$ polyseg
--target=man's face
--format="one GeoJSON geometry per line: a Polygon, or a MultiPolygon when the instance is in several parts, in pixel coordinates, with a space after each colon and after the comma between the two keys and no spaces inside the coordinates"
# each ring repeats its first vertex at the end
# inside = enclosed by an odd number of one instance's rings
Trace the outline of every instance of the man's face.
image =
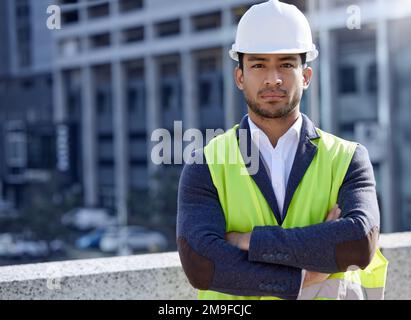
{"type": "Polygon", "coordinates": [[[244,66],[243,70],[236,68],[235,74],[235,78],[238,88],[244,92],[245,99],[251,111],[264,118],[280,118],[285,117],[299,105],[302,97],[303,90],[308,88],[312,75],[312,69],[308,67],[304,68],[299,54],[244,54],[243,61],[244,66]]]}

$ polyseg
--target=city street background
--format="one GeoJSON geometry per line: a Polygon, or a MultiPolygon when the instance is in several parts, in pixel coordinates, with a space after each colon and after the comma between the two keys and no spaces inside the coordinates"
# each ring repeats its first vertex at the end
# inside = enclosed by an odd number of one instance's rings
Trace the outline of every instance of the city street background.
{"type": "MultiPolygon", "coordinates": [[[[233,76],[234,63],[228,55],[239,19],[250,6],[264,1],[236,0],[0,0],[0,265],[111,256],[176,250],[175,235],[178,179],[183,165],[155,165],[151,159],[151,134],[155,129],[164,128],[172,133],[174,121],[182,121],[184,129],[196,128],[205,133],[206,129],[227,129],[238,123],[247,110],[242,94],[234,85],[233,76]]],[[[310,66],[315,70],[311,88],[305,92],[301,108],[320,128],[349,140],[357,141],[368,149],[375,173],[383,233],[411,231],[411,36],[411,0],[289,0],[305,13],[309,19],[320,55],[310,66]]]]}

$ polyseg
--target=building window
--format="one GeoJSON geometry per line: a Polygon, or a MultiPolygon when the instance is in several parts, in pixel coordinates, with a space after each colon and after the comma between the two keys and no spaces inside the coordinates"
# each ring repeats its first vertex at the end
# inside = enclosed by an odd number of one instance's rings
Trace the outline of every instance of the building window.
{"type": "Polygon", "coordinates": [[[135,27],[123,30],[122,34],[123,42],[124,43],[130,43],[142,41],[144,40],[144,27],[140,26],[141,27],[135,27]]]}
{"type": "Polygon", "coordinates": [[[43,128],[35,127],[36,131],[31,132],[28,138],[29,143],[27,144],[28,154],[28,168],[44,169],[48,169],[53,167],[55,163],[55,149],[54,151],[55,142],[51,130],[51,126],[49,129],[44,127],[43,128]]]}
{"type": "Polygon", "coordinates": [[[64,24],[68,24],[75,23],[79,21],[79,14],[78,10],[70,10],[72,11],[67,11],[62,13],[62,23],[64,24]]]}
{"type": "Polygon", "coordinates": [[[72,89],[68,92],[67,97],[67,106],[69,113],[68,115],[70,119],[80,119],[81,115],[80,116],[81,104],[81,93],[79,89],[72,89]]]}
{"type": "Polygon", "coordinates": [[[18,0],[15,2],[16,22],[17,37],[18,53],[18,59],[20,67],[29,67],[31,64],[31,41],[30,16],[30,8],[28,0],[18,0]]]}
{"type": "Polygon", "coordinates": [[[170,110],[173,104],[174,96],[174,90],[173,86],[169,83],[163,83],[161,89],[161,102],[163,110],[170,110]]]}
{"type": "Polygon", "coordinates": [[[103,3],[105,4],[102,4],[91,6],[88,8],[88,17],[91,19],[110,16],[109,15],[110,11],[109,8],[109,4],[107,3],[103,3]]]}
{"type": "MultiPolygon", "coordinates": [[[[300,11],[305,12],[307,10],[306,7],[306,2],[308,1],[302,0],[283,0],[284,3],[290,4],[296,6],[300,11]]],[[[347,0],[343,0],[346,1],[347,3],[347,0]]]]}
{"type": "Polygon", "coordinates": [[[161,105],[163,111],[171,112],[172,114],[167,113],[163,113],[163,126],[167,122],[168,124],[170,118],[179,116],[176,113],[178,113],[179,108],[181,104],[181,90],[179,72],[179,63],[177,58],[171,56],[166,58],[159,63],[159,77],[160,81],[159,90],[161,105]]]}
{"type": "Polygon", "coordinates": [[[136,114],[140,114],[140,112],[144,112],[144,107],[145,95],[144,88],[141,84],[141,86],[133,87],[129,87],[127,93],[128,111],[131,115],[133,113],[136,114]]]}
{"type": "Polygon", "coordinates": [[[8,166],[13,167],[17,167],[22,168],[26,167],[27,163],[26,137],[25,137],[24,133],[20,132],[12,132],[7,134],[6,139],[6,155],[7,155],[6,159],[8,166]]]}
{"type": "Polygon", "coordinates": [[[90,39],[90,44],[91,48],[95,48],[96,49],[110,46],[111,39],[110,34],[111,33],[102,33],[104,34],[99,34],[91,36],[90,39]]]}
{"type": "Polygon", "coordinates": [[[357,80],[357,73],[355,67],[356,66],[350,66],[346,65],[348,66],[343,66],[339,67],[338,77],[339,81],[339,93],[342,94],[353,94],[357,92],[358,91],[357,80]]]}
{"type": "Polygon", "coordinates": [[[378,89],[378,72],[377,65],[374,63],[368,67],[367,74],[367,88],[369,93],[377,93],[378,89]]]}
{"type": "Polygon", "coordinates": [[[23,90],[29,90],[33,88],[34,84],[34,83],[33,79],[28,78],[23,80],[22,79],[21,86],[23,90]]]}
{"type": "Polygon", "coordinates": [[[147,148],[146,137],[144,133],[141,138],[130,138],[129,148],[130,152],[130,164],[136,164],[134,163],[140,161],[140,163],[145,164],[147,161],[147,148]]]}
{"type": "Polygon", "coordinates": [[[0,94],[2,94],[6,93],[7,87],[7,82],[0,81],[0,94]]]}
{"type": "Polygon", "coordinates": [[[53,83],[53,80],[51,75],[47,75],[44,80],[47,87],[52,87],[53,83]]]}
{"type": "Polygon", "coordinates": [[[28,19],[30,14],[30,8],[27,2],[27,0],[23,0],[22,2],[21,0],[16,2],[16,17],[19,19],[28,19]]]}
{"type": "Polygon", "coordinates": [[[106,208],[113,209],[115,206],[115,190],[113,186],[114,184],[114,176],[113,169],[109,167],[102,167],[99,171],[99,175],[101,186],[99,189],[99,197],[100,205],[106,208]]]}
{"type": "Polygon", "coordinates": [[[218,28],[221,27],[221,12],[211,12],[213,13],[209,13],[195,16],[192,18],[192,22],[193,28],[195,31],[199,31],[218,28]]]}
{"type": "Polygon", "coordinates": [[[129,114],[133,113],[137,113],[138,109],[137,100],[138,102],[138,95],[137,91],[133,88],[129,88],[127,93],[128,111],[129,114]]]}
{"type": "Polygon", "coordinates": [[[113,139],[99,139],[98,144],[98,151],[99,159],[105,161],[113,161],[114,153],[114,148],[113,139]]]}
{"type": "Polygon", "coordinates": [[[119,7],[121,12],[127,12],[129,11],[142,9],[144,4],[143,1],[144,0],[119,0],[119,7]]]}
{"type": "Polygon", "coordinates": [[[216,58],[212,57],[205,57],[198,60],[198,68],[200,73],[210,72],[217,70],[217,62],[216,58]]]}
{"type": "Polygon", "coordinates": [[[207,56],[199,58],[197,70],[198,74],[198,79],[197,83],[198,89],[198,103],[201,108],[220,108],[222,104],[222,86],[221,71],[219,71],[218,63],[218,59],[214,56],[207,56]]]}
{"type": "Polygon", "coordinates": [[[243,6],[236,7],[232,9],[232,14],[233,20],[232,18],[232,23],[236,25],[238,24],[241,18],[245,13],[251,6],[252,5],[241,5],[243,6]]]}
{"type": "Polygon", "coordinates": [[[200,75],[198,79],[198,103],[201,108],[221,108],[222,106],[223,86],[221,74],[217,71],[216,71],[200,75]]]}
{"type": "Polygon", "coordinates": [[[176,35],[180,33],[180,20],[176,19],[178,20],[172,20],[156,24],[155,29],[156,29],[156,33],[158,37],[164,37],[176,35]]]}
{"type": "Polygon", "coordinates": [[[31,64],[31,53],[29,45],[25,45],[21,44],[19,48],[19,59],[20,67],[29,67],[31,64]]]}
{"type": "Polygon", "coordinates": [[[210,105],[211,101],[212,88],[212,84],[209,80],[203,79],[202,78],[199,82],[199,103],[201,107],[206,107],[210,105]]]}
{"type": "Polygon", "coordinates": [[[177,75],[179,71],[178,67],[178,63],[174,62],[164,62],[166,63],[162,63],[160,67],[160,72],[162,77],[167,76],[173,76],[177,75]]]}
{"type": "Polygon", "coordinates": [[[78,3],[79,0],[60,0],[60,4],[64,5],[65,4],[74,4],[78,3]]]}
{"type": "Polygon", "coordinates": [[[96,102],[98,113],[99,116],[103,117],[108,115],[111,114],[110,101],[110,97],[109,92],[108,92],[105,90],[97,90],[96,98],[96,102]]]}
{"type": "Polygon", "coordinates": [[[64,39],[59,42],[59,46],[60,54],[63,56],[72,56],[78,54],[81,50],[81,42],[79,38],[67,38],[65,39],[64,39]]]}
{"type": "Polygon", "coordinates": [[[17,36],[19,40],[20,41],[24,44],[26,44],[30,41],[31,35],[30,30],[28,28],[22,27],[23,28],[19,28],[17,32],[17,36]]]}

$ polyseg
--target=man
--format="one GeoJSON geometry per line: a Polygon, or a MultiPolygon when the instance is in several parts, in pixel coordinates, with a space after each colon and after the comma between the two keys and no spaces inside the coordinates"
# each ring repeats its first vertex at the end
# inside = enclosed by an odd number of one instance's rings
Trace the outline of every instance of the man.
{"type": "Polygon", "coordinates": [[[382,299],[388,263],[377,248],[380,221],[372,166],[365,148],[357,143],[346,141],[316,128],[306,115],[299,112],[303,91],[309,87],[313,71],[305,64],[319,55],[312,41],[310,26],[302,13],[294,6],[272,0],[250,8],[241,19],[237,32],[236,41],[229,55],[240,63],[235,72],[236,85],[243,93],[248,106],[248,112],[239,125],[212,140],[200,153],[205,164],[185,165],[180,179],[178,205],[177,244],[183,268],[191,284],[199,290],[199,298],[206,299],[382,299]],[[244,160],[253,146],[258,146],[258,172],[241,173],[241,169],[248,168],[244,160]],[[234,149],[240,161],[236,163],[228,162],[227,149],[234,149]],[[241,147],[244,143],[240,130],[245,131],[246,149],[241,147]]]}

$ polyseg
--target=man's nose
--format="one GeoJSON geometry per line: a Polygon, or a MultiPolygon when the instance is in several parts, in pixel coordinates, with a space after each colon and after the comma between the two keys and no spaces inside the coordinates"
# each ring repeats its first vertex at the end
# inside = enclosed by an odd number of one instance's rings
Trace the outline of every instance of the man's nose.
{"type": "Polygon", "coordinates": [[[280,75],[277,71],[271,71],[267,73],[267,76],[265,80],[265,85],[268,86],[274,85],[279,86],[281,86],[283,83],[283,81],[280,75]]]}

